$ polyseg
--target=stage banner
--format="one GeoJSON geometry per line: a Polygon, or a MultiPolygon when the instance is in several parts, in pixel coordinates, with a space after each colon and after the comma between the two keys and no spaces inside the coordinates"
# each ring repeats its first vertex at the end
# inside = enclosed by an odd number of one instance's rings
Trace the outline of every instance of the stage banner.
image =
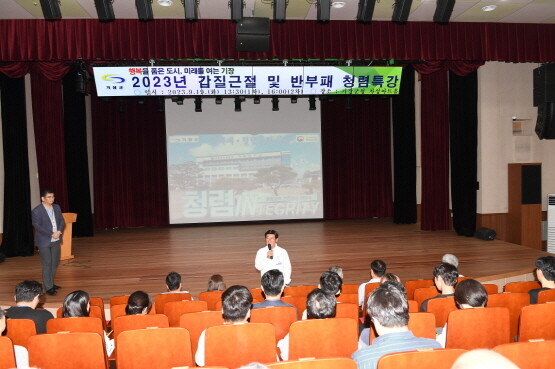
{"type": "Polygon", "coordinates": [[[348,95],[394,95],[400,92],[402,67],[343,67],[321,66],[189,66],[171,66],[141,67],[132,66],[128,67],[93,67],[98,96],[197,96],[210,95],[214,96],[261,95],[329,95],[333,94],[348,95]]]}

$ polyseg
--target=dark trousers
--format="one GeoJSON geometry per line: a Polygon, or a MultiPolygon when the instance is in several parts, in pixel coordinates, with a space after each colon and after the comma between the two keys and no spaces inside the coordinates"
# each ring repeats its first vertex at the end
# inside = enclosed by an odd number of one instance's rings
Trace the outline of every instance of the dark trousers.
{"type": "Polygon", "coordinates": [[[54,283],[54,279],[59,262],[61,250],[60,245],[60,240],[53,242],[51,242],[49,246],[43,247],[38,247],[40,259],[41,259],[43,283],[46,291],[53,288],[54,283]]]}

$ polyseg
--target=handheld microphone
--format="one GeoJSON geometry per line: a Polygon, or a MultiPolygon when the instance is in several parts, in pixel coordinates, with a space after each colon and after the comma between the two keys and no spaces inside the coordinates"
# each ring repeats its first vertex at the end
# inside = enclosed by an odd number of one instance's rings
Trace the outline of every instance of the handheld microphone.
{"type": "MultiPolygon", "coordinates": [[[[270,244],[266,245],[268,246],[268,250],[270,250],[271,252],[272,249],[270,244]]],[[[270,259],[273,259],[273,256],[270,256],[270,259]]]]}

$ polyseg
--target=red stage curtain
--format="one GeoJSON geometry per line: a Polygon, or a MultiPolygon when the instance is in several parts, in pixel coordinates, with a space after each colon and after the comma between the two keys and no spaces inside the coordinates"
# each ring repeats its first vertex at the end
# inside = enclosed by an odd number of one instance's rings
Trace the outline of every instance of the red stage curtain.
{"type": "Polygon", "coordinates": [[[159,19],[147,23],[132,19],[120,19],[110,23],[102,23],[95,19],[65,19],[60,22],[21,19],[17,20],[0,20],[0,60],[5,61],[83,60],[178,59],[196,58],[215,59],[325,59],[377,59],[424,60],[493,60],[511,62],[550,62],[555,60],[555,24],[466,23],[458,22],[441,25],[430,22],[412,22],[402,25],[387,21],[375,21],[370,24],[362,24],[351,21],[334,21],[324,25],[313,21],[289,20],[282,24],[271,22],[271,44],[269,53],[242,53],[235,50],[235,24],[227,20],[201,20],[197,22],[185,22],[181,19],[159,19]]]}
{"type": "Polygon", "coordinates": [[[422,75],[421,84],[421,156],[422,178],[421,221],[421,229],[426,230],[449,230],[449,123],[448,74],[447,70],[443,69],[432,73],[422,75]]]}
{"type": "Polygon", "coordinates": [[[56,196],[56,201],[61,207],[64,212],[69,210],[68,204],[65,156],[63,104],[62,84],[61,80],[53,81],[47,79],[43,73],[33,69],[31,73],[32,103],[34,128],[40,190],[47,188],[53,190],[56,196]]]}
{"type": "Polygon", "coordinates": [[[120,113],[118,101],[106,102],[95,96],[91,96],[93,134],[94,219],[96,228],[151,226],[167,225],[169,221],[168,216],[168,199],[165,126],[164,113],[157,110],[156,98],[146,98],[144,104],[138,104],[136,99],[126,100],[125,111],[120,113]]]}
{"type": "Polygon", "coordinates": [[[334,103],[326,100],[321,102],[322,116],[322,147],[324,202],[324,219],[344,219],[378,217],[392,217],[392,179],[391,164],[390,99],[372,97],[367,101],[361,97],[351,97],[352,110],[345,110],[346,98],[336,97],[334,103]]]}

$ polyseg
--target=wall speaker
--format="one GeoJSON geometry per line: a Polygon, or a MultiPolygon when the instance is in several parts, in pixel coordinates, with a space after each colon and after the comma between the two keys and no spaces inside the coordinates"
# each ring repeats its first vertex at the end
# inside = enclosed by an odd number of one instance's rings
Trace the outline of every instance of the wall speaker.
{"type": "Polygon", "coordinates": [[[538,105],[538,114],[536,122],[535,131],[539,139],[555,139],[555,102],[546,102],[538,105]]]}
{"type": "Polygon", "coordinates": [[[437,5],[436,10],[434,14],[433,21],[437,23],[448,23],[452,14],[455,3],[456,0],[437,0],[437,5]]]}
{"type": "Polygon", "coordinates": [[[115,17],[112,4],[112,0],[95,0],[95,5],[99,21],[102,22],[110,22],[115,20],[115,17]]]}
{"type": "Polygon", "coordinates": [[[492,229],[487,228],[483,227],[485,228],[480,228],[476,230],[475,237],[479,239],[484,240],[490,241],[495,239],[496,235],[496,231],[492,229]]]}
{"type": "Polygon", "coordinates": [[[62,16],[59,3],[58,0],[40,0],[40,4],[42,9],[43,15],[46,20],[59,20],[63,17],[62,16]]]}
{"type": "Polygon", "coordinates": [[[412,3],[412,0],[396,0],[394,4],[394,8],[392,17],[392,21],[400,23],[404,23],[407,22],[409,15],[412,3]]]}
{"type": "Polygon", "coordinates": [[[231,16],[231,20],[234,22],[238,22],[242,20],[243,16],[243,0],[231,0],[230,3],[231,16]]]}
{"type": "Polygon", "coordinates": [[[246,17],[236,24],[236,47],[237,51],[254,52],[265,52],[269,51],[270,25],[269,18],[246,17]]]}
{"type": "Polygon", "coordinates": [[[135,0],[135,2],[139,20],[144,22],[153,20],[154,19],[153,14],[151,0],[135,0]]]}
{"type": "Polygon", "coordinates": [[[522,165],[521,170],[521,204],[542,204],[542,199],[541,172],[542,168],[541,165],[522,165]]]}
{"type": "Polygon", "coordinates": [[[317,0],[317,21],[320,22],[329,22],[330,20],[331,0],[317,0]]]}
{"type": "Polygon", "coordinates": [[[286,19],[286,13],[287,1],[289,0],[273,0],[273,15],[274,21],[279,22],[284,22],[286,19]]]}
{"type": "Polygon", "coordinates": [[[376,0],[359,0],[357,16],[357,18],[356,18],[358,22],[366,23],[370,23],[372,20],[376,0]]]}
{"type": "Polygon", "coordinates": [[[555,64],[545,64],[533,70],[533,102],[534,106],[539,106],[546,102],[555,102],[555,64]]]}

